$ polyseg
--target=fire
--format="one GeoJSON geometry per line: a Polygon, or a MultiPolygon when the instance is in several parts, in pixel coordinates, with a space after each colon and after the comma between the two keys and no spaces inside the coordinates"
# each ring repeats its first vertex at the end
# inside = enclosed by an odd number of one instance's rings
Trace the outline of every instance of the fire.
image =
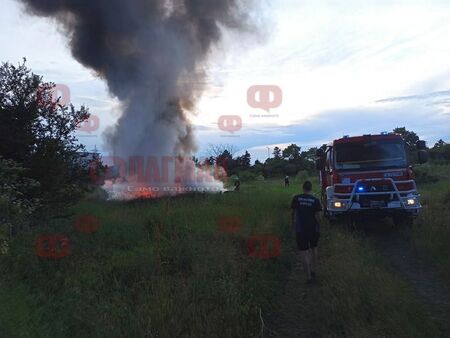
{"type": "MultiPolygon", "coordinates": [[[[171,196],[189,193],[219,193],[223,191],[223,184],[220,180],[216,179],[216,173],[212,172],[210,167],[196,167],[194,162],[190,160],[184,160],[186,166],[176,166],[170,170],[166,167],[165,171],[158,172],[158,175],[162,174],[156,181],[134,173],[136,169],[131,176],[127,167],[121,170],[122,175],[114,178],[105,179],[103,187],[109,195],[109,199],[124,200],[157,198],[163,196],[171,196]],[[166,177],[165,181],[160,177],[166,177]]],[[[221,167],[216,167],[215,171],[221,170],[220,174],[225,173],[226,179],[226,171],[221,167]]],[[[147,172],[143,169],[142,172],[147,172]]]]}
{"type": "Polygon", "coordinates": [[[160,197],[159,190],[157,187],[146,186],[141,184],[137,184],[132,182],[128,182],[123,179],[118,179],[114,180],[106,180],[103,187],[108,193],[110,199],[126,200],[141,199],[150,199],[160,197]]]}
{"type": "Polygon", "coordinates": [[[132,194],[134,199],[147,199],[156,198],[157,196],[158,195],[154,192],[150,190],[140,190],[142,191],[137,191],[130,193],[132,194]]]}

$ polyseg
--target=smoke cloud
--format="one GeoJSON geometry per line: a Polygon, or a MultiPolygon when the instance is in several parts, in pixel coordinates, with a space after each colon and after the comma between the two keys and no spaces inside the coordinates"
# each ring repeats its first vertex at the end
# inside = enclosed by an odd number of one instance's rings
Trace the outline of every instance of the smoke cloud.
{"type": "Polygon", "coordinates": [[[56,20],[67,36],[72,54],[76,60],[94,71],[105,80],[112,95],[116,96],[122,103],[122,114],[116,126],[106,134],[107,145],[114,156],[125,158],[132,156],[190,156],[197,150],[189,117],[202,93],[204,80],[204,66],[214,46],[220,42],[224,30],[236,30],[242,32],[251,32],[253,27],[249,14],[254,0],[17,0],[25,4],[27,10],[32,14],[56,20]]]}

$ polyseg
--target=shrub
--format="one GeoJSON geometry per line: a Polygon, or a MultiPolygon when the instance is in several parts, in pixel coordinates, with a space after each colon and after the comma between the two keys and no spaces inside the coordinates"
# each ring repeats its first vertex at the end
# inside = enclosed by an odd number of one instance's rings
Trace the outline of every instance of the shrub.
{"type": "Polygon", "coordinates": [[[39,205],[38,200],[28,197],[33,190],[39,187],[39,182],[22,176],[26,170],[14,161],[0,158],[0,254],[5,254],[8,248],[7,239],[10,235],[16,233],[17,230],[29,225],[33,213],[39,205]]]}
{"type": "Polygon", "coordinates": [[[307,180],[308,180],[309,176],[307,172],[304,170],[300,170],[302,171],[298,171],[297,175],[295,177],[295,181],[301,183],[307,180]]]}
{"type": "Polygon", "coordinates": [[[256,176],[257,175],[249,171],[242,171],[240,172],[239,173],[239,177],[241,181],[250,181],[255,180],[256,176]]]}
{"type": "Polygon", "coordinates": [[[421,166],[423,167],[419,167],[414,170],[416,182],[420,184],[427,183],[434,183],[438,181],[439,181],[439,177],[437,175],[433,174],[431,168],[428,166],[421,166]]]}
{"type": "Polygon", "coordinates": [[[238,178],[238,176],[236,175],[231,175],[229,178],[229,182],[233,183],[234,185],[234,183],[238,178]]]}
{"type": "MultiPolygon", "coordinates": [[[[40,183],[26,193],[41,201],[35,213],[33,221],[57,215],[64,215],[67,207],[76,202],[82,197],[88,186],[89,180],[87,168],[85,148],[76,140],[75,133],[78,125],[89,117],[88,109],[82,106],[78,111],[73,105],[62,104],[61,99],[54,101],[52,95],[55,85],[51,83],[44,83],[41,77],[31,72],[26,66],[25,61],[17,67],[5,62],[0,68],[0,156],[5,159],[12,160],[27,170],[22,170],[20,174],[22,186],[36,181],[40,183]],[[26,183],[23,177],[28,177],[26,183]]],[[[18,194],[12,191],[7,192],[6,200],[13,198],[15,202],[23,200],[19,190],[18,194]]],[[[13,170],[16,174],[19,167],[13,169],[14,165],[7,164],[10,175],[13,170]]],[[[2,189],[10,189],[5,184],[2,189]]]]}

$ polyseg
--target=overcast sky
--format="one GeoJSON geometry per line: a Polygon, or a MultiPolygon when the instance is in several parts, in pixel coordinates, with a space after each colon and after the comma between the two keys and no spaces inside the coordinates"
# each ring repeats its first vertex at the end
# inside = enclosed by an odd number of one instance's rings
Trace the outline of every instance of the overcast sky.
{"type": "MultiPolygon", "coordinates": [[[[214,53],[207,69],[209,88],[200,102],[193,120],[199,145],[198,156],[206,155],[208,144],[232,144],[240,150],[250,149],[254,159],[264,160],[267,156],[267,147],[295,143],[305,147],[319,145],[346,134],[355,135],[387,131],[401,125],[415,131],[431,145],[440,138],[450,143],[450,1],[361,1],[273,0],[265,10],[264,28],[254,41],[227,36],[222,50],[214,53]],[[247,98],[247,90],[254,85],[276,85],[282,90],[282,103],[268,112],[249,106],[247,98]],[[242,128],[234,133],[218,129],[218,119],[225,115],[239,115],[242,120],[242,128]]],[[[28,66],[36,73],[43,75],[45,80],[66,85],[70,88],[71,100],[75,105],[86,104],[101,123],[99,129],[91,132],[79,131],[79,140],[91,149],[95,144],[100,151],[103,146],[102,131],[116,120],[120,113],[116,100],[110,96],[103,82],[71,57],[65,38],[50,20],[27,16],[15,0],[0,0],[0,60],[16,63],[26,56],[28,66]]]]}

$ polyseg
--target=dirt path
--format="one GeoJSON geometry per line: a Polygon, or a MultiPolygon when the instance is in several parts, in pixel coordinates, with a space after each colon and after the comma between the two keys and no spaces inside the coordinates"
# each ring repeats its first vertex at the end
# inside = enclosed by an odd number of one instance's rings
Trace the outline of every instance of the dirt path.
{"type": "Polygon", "coordinates": [[[381,229],[376,230],[369,228],[367,235],[374,240],[375,246],[379,251],[390,263],[393,268],[404,278],[409,282],[417,294],[428,306],[431,318],[433,318],[441,329],[443,336],[450,337],[450,288],[438,276],[435,269],[418,256],[411,244],[410,235],[409,231],[398,231],[386,230],[385,224],[381,229]]]}
{"type": "Polygon", "coordinates": [[[267,323],[268,329],[264,337],[282,337],[291,338],[295,337],[308,338],[322,337],[313,327],[306,326],[306,323],[314,322],[305,316],[308,312],[309,305],[317,296],[318,289],[316,286],[306,285],[305,275],[302,268],[299,253],[293,251],[289,253],[294,261],[293,269],[283,289],[280,293],[277,307],[274,312],[270,317],[270,322],[267,323]]]}
{"type": "MultiPolygon", "coordinates": [[[[393,231],[391,225],[377,222],[379,224],[369,224],[366,233],[362,237],[372,240],[375,247],[387,260],[395,271],[408,282],[421,300],[426,304],[431,318],[436,322],[442,333],[442,337],[450,337],[450,288],[438,276],[434,268],[430,266],[423,260],[419,258],[411,243],[409,232],[393,231]]],[[[308,318],[308,309],[311,303],[320,296],[320,287],[313,287],[305,285],[305,278],[297,251],[289,253],[294,261],[294,266],[280,294],[274,313],[268,316],[271,320],[266,323],[267,329],[263,337],[320,337],[319,332],[313,327],[309,327],[307,323],[317,323],[317,318],[308,318]]]]}

